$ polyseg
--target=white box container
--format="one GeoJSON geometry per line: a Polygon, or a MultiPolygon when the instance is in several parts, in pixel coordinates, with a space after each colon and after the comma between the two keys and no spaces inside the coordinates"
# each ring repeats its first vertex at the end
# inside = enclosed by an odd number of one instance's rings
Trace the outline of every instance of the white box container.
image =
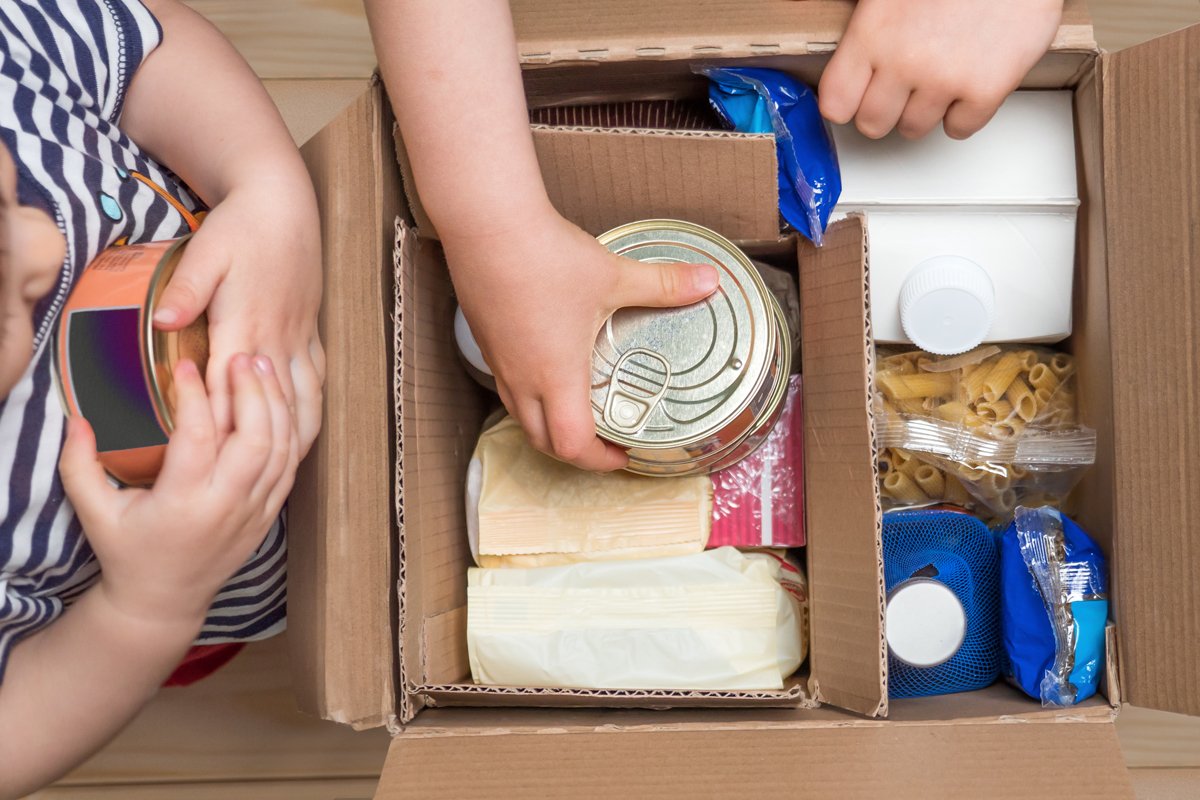
{"type": "Polygon", "coordinates": [[[1012,94],[986,128],[965,142],[951,139],[940,129],[918,142],[893,134],[881,140],[870,140],[848,125],[833,129],[844,185],[837,212],[865,214],[871,253],[872,325],[877,342],[913,342],[929,352],[960,353],[984,342],[1057,342],[1070,335],[1078,192],[1072,98],[1070,92],[1029,91],[1012,94]]]}

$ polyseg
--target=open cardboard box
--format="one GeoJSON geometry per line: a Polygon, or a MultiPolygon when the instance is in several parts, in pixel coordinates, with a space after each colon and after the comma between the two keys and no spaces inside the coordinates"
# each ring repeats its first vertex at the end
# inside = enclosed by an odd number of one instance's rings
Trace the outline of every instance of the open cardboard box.
{"type": "MultiPolygon", "coordinates": [[[[1200,328],[1200,269],[1194,220],[1200,212],[1200,27],[1112,55],[1100,55],[1079,4],[1069,2],[1065,24],[1026,87],[1074,89],[1081,197],[1073,350],[1079,358],[1084,417],[1099,432],[1100,456],[1081,488],[1082,522],[1110,556],[1112,607],[1107,695],[1067,710],[1045,709],[1002,684],[975,693],[888,703],[878,500],[870,409],[872,354],[866,294],[868,239],[856,218],[837,225],[823,250],[799,246],[805,402],[808,557],[812,624],[810,661],[784,692],[596,692],[472,686],[465,659],[465,572],[470,562],[463,522],[462,481],[486,401],[458,364],[451,334],[452,288],[433,232],[418,205],[405,202],[387,98],[377,81],[348,99],[346,85],[275,85],[285,111],[311,130],[329,107],[341,109],[303,148],[321,202],[326,270],[322,326],[329,362],[324,431],[302,471],[291,505],[290,637],[302,708],[353,727],[387,726],[394,736],[377,797],[748,796],[772,792],[820,797],[894,796],[1133,797],[1111,722],[1121,702],[1200,715],[1200,539],[1190,529],[1200,517],[1200,328]]],[[[764,0],[701,4],[685,0],[524,0],[514,4],[531,105],[682,95],[698,90],[688,66],[695,61],[773,65],[815,82],[852,9],[848,2],[764,0]]],[[[559,209],[593,233],[623,220],[672,215],[694,219],[775,258],[798,245],[776,235],[773,149],[759,136],[540,129],[536,135],[547,181],[559,209]]]]}

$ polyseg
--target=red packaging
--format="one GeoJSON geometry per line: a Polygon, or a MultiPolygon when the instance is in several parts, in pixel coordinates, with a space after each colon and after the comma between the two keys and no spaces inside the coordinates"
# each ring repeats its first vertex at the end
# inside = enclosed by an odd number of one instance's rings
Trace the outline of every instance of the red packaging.
{"type": "Polygon", "coordinates": [[[783,413],[765,443],[749,457],[735,465],[712,475],[714,486],[713,527],[707,547],[798,547],[806,544],[803,511],[803,446],[801,377],[796,375],[790,377],[783,413]]]}

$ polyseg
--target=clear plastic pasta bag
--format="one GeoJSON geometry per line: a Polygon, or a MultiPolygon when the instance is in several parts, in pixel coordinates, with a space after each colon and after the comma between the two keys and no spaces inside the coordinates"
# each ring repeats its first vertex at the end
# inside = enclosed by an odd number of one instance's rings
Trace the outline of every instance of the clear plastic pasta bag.
{"type": "Polygon", "coordinates": [[[1105,634],[1108,612],[1106,561],[1098,546],[1085,532],[1055,509],[1017,507],[1013,521],[1000,540],[1001,582],[1001,630],[1006,659],[1004,671],[1009,681],[1046,706],[1070,706],[1095,695],[1105,663],[1105,634]]]}
{"type": "Polygon", "coordinates": [[[994,523],[1007,523],[1017,504],[1062,506],[1085,469],[1095,461],[1096,434],[1079,420],[1075,387],[1075,362],[1071,355],[1037,347],[988,345],[958,356],[938,357],[924,352],[881,347],[877,351],[875,409],[876,443],[880,451],[881,491],[886,508],[950,503],[967,508],[994,523]]]}
{"type": "Polygon", "coordinates": [[[529,569],[471,569],[468,574],[468,654],[473,679],[480,684],[561,688],[669,690],[780,690],[806,657],[807,592],[802,571],[773,552],[743,553],[729,547],[686,556],[529,569]]]}

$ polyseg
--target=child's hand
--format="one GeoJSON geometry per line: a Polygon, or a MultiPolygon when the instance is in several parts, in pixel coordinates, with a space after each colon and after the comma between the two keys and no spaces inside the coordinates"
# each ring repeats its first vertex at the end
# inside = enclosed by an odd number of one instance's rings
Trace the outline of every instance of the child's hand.
{"type": "Polygon", "coordinates": [[[716,288],[718,277],[715,268],[690,265],[646,264],[616,257],[587,234],[551,211],[515,230],[491,235],[442,236],[459,300],[495,377],[504,406],[520,421],[535,448],[585,469],[604,471],[621,468],[628,462],[624,450],[597,438],[590,401],[590,360],[597,333],[613,311],[626,306],[667,307],[699,302],[716,288]]]}
{"type": "Polygon", "coordinates": [[[110,484],[97,458],[94,434],[82,418],[72,418],[60,460],[61,478],[103,571],[99,587],[114,610],[133,618],[169,624],[201,624],[212,598],[259,545],[288,496],[299,457],[298,435],[270,359],[238,354],[228,367],[232,386],[234,432],[220,443],[210,403],[195,365],[185,360],[175,370],[177,418],[161,473],[152,489],[117,489],[110,484]]]}
{"type": "Polygon", "coordinates": [[[981,129],[1053,42],[1061,19],[1063,0],[859,0],[849,26],[821,80],[819,91],[821,112],[833,123],[844,124],[855,118],[858,129],[866,136],[879,139],[895,128],[907,138],[920,138],[933,130],[942,119],[947,135],[964,139],[981,129]]]}
{"type": "Polygon", "coordinates": [[[247,186],[234,189],[207,217],[189,243],[175,273],[160,300],[154,323],[159,329],[174,330],[187,326],[207,309],[210,341],[210,359],[206,377],[219,436],[229,432],[231,423],[230,360],[238,352],[257,352],[272,359],[283,394],[296,419],[302,454],[306,453],[320,428],[325,357],[317,331],[317,315],[321,294],[321,257],[318,224],[308,185],[300,184],[293,191],[286,187],[247,186]]]}

